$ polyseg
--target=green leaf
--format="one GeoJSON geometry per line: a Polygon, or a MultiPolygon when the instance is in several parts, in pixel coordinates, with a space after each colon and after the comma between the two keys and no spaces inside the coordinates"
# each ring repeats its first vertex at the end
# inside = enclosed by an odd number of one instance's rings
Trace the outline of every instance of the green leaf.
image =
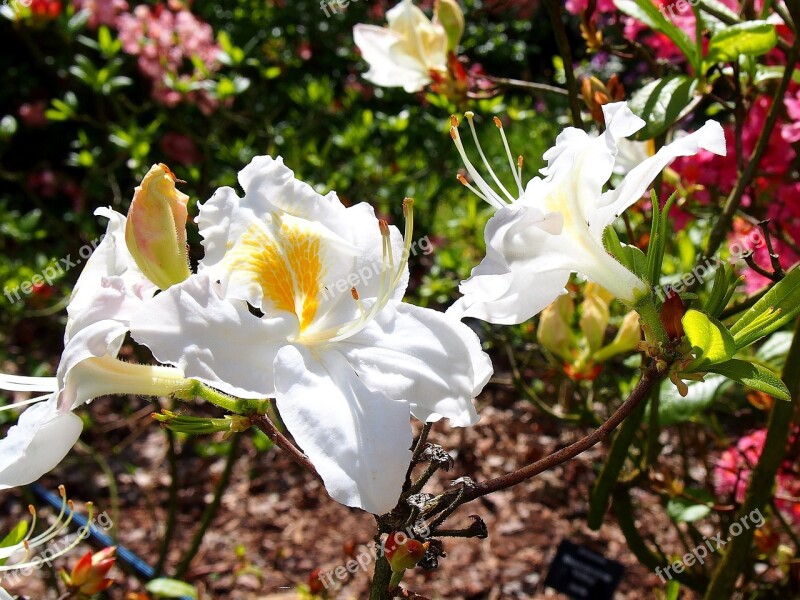
{"type": "Polygon", "coordinates": [[[646,279],[647,265],[647,258],[643,252],[635,246],[625,245],[621,243],[617,234],[613,227],[609,226],[604,230],[603,237],[604,246],[608,252],[612,254],[622,265],[639,276],[646,279]]]}
{"type": "Polygon", "coordinates": [[[650,27],[667,35],[681,51],[697,72],[699,65],[699,51],[688,34],[678,27],[649,0],[616,0],[615,4],[620,11],[641,21],[650,27]]]}
{"type": "Polygon", "coordinates": [[[792,270],[753,306],[746,312],[730,327],[730,331],[736,341],[737,349],[741,349],[790,323],[800,312],[800,266],[792,270]]]}
{"type": "Polygon", "coordinates": [[[636,139],[645,140],[658,136],[668,129],[675,121],[692,100],[697,81],[685,75],[674,75],[653,81],[636,91],[630,99],[628,105],[632,112],[643,119],[646,123],[645,127],[636,134],[636,139]]]}
{"type": "Polygon", "coordinates": [[[750,21],[729,26],[713,35],[709,43],[708,51],[703,63],[710,66],[715,63],[733,61],[741,55],[754,56],[761,56],[774,48],[778,40],[777,33],[773,25],[764,21],[750,21]]]}
{"type": "Polygon", "coordinates": [[[663,211],[659,209],[659,201],[655,190],[651,190],[651,200],[653,208],[653,215],[651,227],[651,234],[647,254],[647,263],[646,280],[653,285],[658,285],[660,281],[662,269],[663,260],[668,233],[668,219],[670,210],[677,196],[677,192],[673,193],[665,203],[663,211]]]}
{"type": "Polygon", "coordinates": [[[145,587],[147,591],[159,597],[168,598],[172,598],[189,597],[194,599],[198,599],[198,594],[195,588],[189,584],[181,581],[167,578],[158,578],[147,583],[145,587]]]}
{"type": "Polygon", "coordinates": [[[699,488],[687,488],[685,492],[688,497],[673,498],[668,501],[666,509],[668,514],[674,521],[687,523],[695,521],[705,517],[711,512],[711,506],[714,500],[706,490],[699,488]]]}
{"type": "Polygon", "coordinates": [[[680,583],[676,580],[668,580],[665,590],[665,595],[664,600],[679,600],[680,593],[681,587],[680,583]]]}
{"type": "MultiPolygon", "coordinates": [[[[689,421],[703,413],[713,404],[716,399],[731,382],[721,375],[709,375],[701,382],[688,382],[688,394],[683,398],[673,384],[669,380],[663,383],[660,391],[659,412],[660,426],[667,427],[675,424],[689,421]]],[[[649,419],[646,414],[645,420],[649,419]]]]}
{"type": "Polygon", "coordinates": [[[791,400],[790,392],[778,375],[769,369],[759,364],[743,360],[734,359],[723,363],[711,366],[708,370],[725,376],[758,391],[766,393],[776,398],[787,401],[791,400]]]}
{"type": "Polygon", "coordinates": [[[694,350],[698,353],[698,358],[687,367],[688,372],[701,370],[710,365],[730,360],[736,351],[736,345],[733,337],[724,325],[716,319],[696,310],[688,310],[682,319],[682,323],[687,337],[694,350]]]}
{"type": "MultiPolygon", "coordinates": [[[[18,523],[0,542],[0,548],[6,548],[20,544],[27,534],[29,525],[27,521],[23,520],[18,523]]],[[[4,565],[8,559],[0,559],[0,566],[4,565]]]]}

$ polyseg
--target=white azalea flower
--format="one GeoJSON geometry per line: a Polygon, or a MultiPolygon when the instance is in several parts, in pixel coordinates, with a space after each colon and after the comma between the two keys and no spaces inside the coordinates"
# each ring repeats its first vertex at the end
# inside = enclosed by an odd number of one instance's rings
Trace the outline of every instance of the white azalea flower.
{"type": "Polygon", "coordinates": [[[0,489],[24,485],[36,480],[56,466],[66,455],[78,439],[82,430],[82,420],[71,411],[97,396],[122,393],[156,395],[168,394],[186,386],[187,382],[180,371],[173,368],[129,364],[115,359],[128,330],[130,314],[140,304],[155,293],[156,287],[146,279],[130,256],[125,245],[125,216],[109,209],[97,209],[95,214],[109,218],[106,235],[87,262],[75,287],[67,309],[68,315],[65,337],[65,346],[56,377],[23,377],[0,374],[0,389],[28,392],[49,392],[44,396],[0,408],[4,410],[30,404],[35,404],[22,413],[17,423],[0,442],[0,489]]]}
{"type": "Polygon", "coordinates": [[[499,324],[517,324],[527,320],[542,310],[563,292],[571,273],[576,272],[606,288],[613,296],[632,306],[649,292],[647,285],[605,251],[602,241],[603,231],[627,208],[639,200],[660,171],[676,157],[694,155],[702,148],[723,156],[726,150],[722,128],[716,121],[709,121],[700,129],[673,142],[631,168],[615,189],[603,190],[613,172],[618,152],[618,141],[640,130],[645,124],[622,102],[604,105],[606,132],[594,137],[576,128],[567,128],[557,138],[556,145],[545,153],[546,167],[523,188],[520,157],[516,170],[500,121],[495,121],[501,132],[518,189],[514,195],[508,192],[491,169],[477,140],[471,112],[466,115],[481,157],[500,193],[496,192],[469,161],[458,134],[457,123],[451,129],[451,134],[477,190],[459,175],[461,182],[497,209],[485,228],[486,256],[459,288],[463,295],[448,312],[459,317],[468,316],[499,324]]]}
{"type": "Polygon", "coordinates": [[[478,418],[471,401],[485,385],[492,371],[488,357],[481,350],[477,336],[467,326],[439,312],[401,303],[407,281],[412,211],[408,210],[405,242],[397,229],[378,221],[371,206],[363,203],[346,209],[333,192],[322,198],[282,163],[267,156],[255,158],[238,176],[245,195],[240,199],[231,188],[222,188],[200,208],[198,220],[206,254],[198,274],[147,301],[130,322],[133,339],[150,347],[158,361],[178,366],[190,376],[241,398],[275,397],[283,422],[318,470],[333,499],[380,515],[393,508],[400,494],[410,457],[411,432],[409,413],[426,422],[446,417],[455,426],[473,425],[478,418]]]}
{"type": "Polygon", "coordinates": [[[448,42],[447,33],[441,23],[428,19],[420,8],[414,5],[412,0],[403,0],[387,12],[388,27],[381,27],[365,24],[358,24],[353,28],[354,40],[371,69],[363,76],[373,84],[384,87],[403,87],[406,92],[413,93],[419,91],[432,82],[431,71],[442,74],[447,73],[447,50],[448,42]]]}

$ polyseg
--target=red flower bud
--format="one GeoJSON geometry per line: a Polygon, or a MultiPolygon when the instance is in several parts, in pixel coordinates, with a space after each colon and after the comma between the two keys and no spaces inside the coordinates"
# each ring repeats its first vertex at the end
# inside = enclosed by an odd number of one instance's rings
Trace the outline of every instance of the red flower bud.
{"type": "Polygon", "coordinates": [[[391,567],[393,572],[397,573],[409,568],[413,568],[424,556],[429,546],[428,542],[422,543],[417,540],[409,538],[404,532],[391,532],[385,544],[385,555],[391,567]]]}
{"type": "Polygon", "coordinates": [[[685,307],[678,293],[672,289],[668,289],[667,296],[662,306],[660,315],[662,324],[671,340],[678,340],[684,336],[684,331],[682,323],[682,319],[685,313],[685,307]]]}
{"type": "Polygon", "coordinates": [[[69,575],[61,573],[66,585],[79,594],[90,596],[105,590],[113,584],[113,580],[106,577],[115,563],[116,547],[108,547],[94,554],[90,551],[83,555],[73,568],[69,575]]]}

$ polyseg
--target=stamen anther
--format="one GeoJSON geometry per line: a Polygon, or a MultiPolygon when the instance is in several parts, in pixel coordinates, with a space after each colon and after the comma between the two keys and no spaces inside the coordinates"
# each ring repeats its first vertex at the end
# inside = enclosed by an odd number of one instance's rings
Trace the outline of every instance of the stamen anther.
{"type": "Polygon", "coordinates": [[[450,120],[451,127],[456,127],[456,129],[459,125],[459,121],[456,115],[452,114],[451,113],[450,120]]]}
{"type": "Polygon", "coordinates": [[[493,119],[494,123],[499,129],[503,129],[503,126],[501,120],[496,116],[494,116],[493,119]]]}

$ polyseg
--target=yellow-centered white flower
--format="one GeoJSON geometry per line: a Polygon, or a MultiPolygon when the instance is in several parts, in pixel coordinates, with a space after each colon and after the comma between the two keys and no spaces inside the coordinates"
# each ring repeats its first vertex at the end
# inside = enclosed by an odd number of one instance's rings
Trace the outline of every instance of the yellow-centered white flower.
{"type": "Polygon", "coordinates": [[[181,367],[188,375],[241,398],[275,397],[283,422],[320,473],[333,499],[379,514],[395,507],[409,463],[411,438],[410,413],[426,422],[446,417],[455,426],[473,425],[478,418],[471,401],[481,390],[493,370],[475,334],[462,323],[443,314],[401,302],[407,283],[413,209],[411,200],[405,201],[406,235],[376,218],[373,208],[364,203],[346,208],[333,192],[323,197],[293,175],[280,158],[257,157],[238,174],[244,196],[240,198],[232,188],[222,188],[200,208],[198,221],[206,253],[197,274],[146,302],[130,323],[133,338],[149,347],[159,361],[181,367]]]}
{"type": "Polygon", "coordinates": [[[19,392],[48,392],[43,396],[1,407],[5,410],[31,404],[20,416],[17,423],[0,442],[0,490],[33,482],[59,464],[78,439],[82,430],[82,420],[71,411],[93,398],[108,394],[168,395],[190,385],[179,370],[174,368],[129,364],[116,359],[128,329],[130,315],[137,306],[156,292],[156,286],[146,279],[133,260],[124,242],[125,217],[109,208],[96,210],[96,214],[109,219],[106,235],[87,262],[76,284],[67,308],[68,318],[65,334],[65,344],[56,377],[29,377],[0,374],[0,389],[19,392]]]}
{"type": "Polygon", "coordinates": [[[413,93],[419,91],[432,82],[431,71],[446,75],[447,65],[448,35],[443,25],[436,18],[432,21],[410,0],[403,0],[387,12],[387,28],[358,23],[354,28],[354,41],[370,68],[363,78],[381,87],[403,87],[406,92],[413,93]]]}
{"type": "Polygon", "coordinates": [[[628,172],[615,189],[604,189],[614,170],[618,154],[618,142],[642,128],[645,122],[632,113],[624,102],[604,105],[605,131],[596,137],[578,129],[569,127],[558,136],[556,144],[543,155],[548,165],[540,171],[544,177],[534,177],[523,188],[521,156],[515,165],[500,120],[494,119],[502,137],[517,189],[513,194],[504,187],[490,166],[478,141],[471,112],[466,114],[478,152],[495,185],[488,183],[470,161],[459,136],[457,120],[453,117],[451,134],[472,181],[458,175],[464,185],[497,209],[485,228],[486,256],[459,288],[463,296],[447,312],[459,317],[469,316],[500,324],[517,324],[527,320],[542,310],[563,292],[571,273],[578,273],[602,286],[615,297],[630,305],[649,292],[642,280],[606,252],[602,241],[603,231],[626,209],[640,199],[657,174],[676,157],[694,155],[702,148],[723,156],[726,150],[722,128],[716,121],[709,121],[698,130],[663,147],[652,156],[642,159],[636,166],[626,165],[628,172]]]}

